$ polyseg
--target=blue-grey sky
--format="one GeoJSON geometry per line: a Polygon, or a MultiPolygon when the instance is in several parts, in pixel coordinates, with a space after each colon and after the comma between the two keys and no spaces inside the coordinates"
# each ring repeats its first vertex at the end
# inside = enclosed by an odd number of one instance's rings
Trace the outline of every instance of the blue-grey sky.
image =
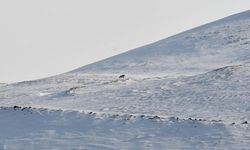
{"type": "Polygon", "coordinates": [[[0,82],[12,82],[36,79],[53,75],[69,71],[76,68],[146,44],[159,40],[186,30],[221,18],[229,15],[250,9],[250,0],[149,0],[0,0],[0,71],[0,82]]]}

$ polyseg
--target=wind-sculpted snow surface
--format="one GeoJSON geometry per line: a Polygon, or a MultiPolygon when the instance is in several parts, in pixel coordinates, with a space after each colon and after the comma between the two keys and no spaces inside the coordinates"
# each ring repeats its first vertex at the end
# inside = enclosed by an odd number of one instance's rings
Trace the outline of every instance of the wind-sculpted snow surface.
{"type": "Polygon", "coordinates": [[[128,77],[121,79],[116,76],[100,75],[65,75],[58,77],[41,80],[24,82],[3,86],[0,91],[0,106],[12,106],[16,105],[25,106],[41,107],[57,109],[88,110],[98,112],[111,112],[120,114],[124,113],[133,114],[147,114],[182,117],[195,117],[209,119],[220,119],[229,122],[238,122],[250,120],[249,112],[250,108],[249,100],[250,94],[250,65],[239,65],[237,66],[231,66],[217,69],[207,73],[194,76],[174,78],[163,77],[155,78],[148,78],[128,77]]]}
{"type": "Polygon", "coordinates": [[[0,85],[0,136],[0,149],[23,149],[250,149],[250,132],[249,128],[250,114],[250,10],[174,36],[144,47],[139,48],[117,56],[78,69],[67,73],[52,77],[33,81],[26,81],[17,83],[0,85]]]}

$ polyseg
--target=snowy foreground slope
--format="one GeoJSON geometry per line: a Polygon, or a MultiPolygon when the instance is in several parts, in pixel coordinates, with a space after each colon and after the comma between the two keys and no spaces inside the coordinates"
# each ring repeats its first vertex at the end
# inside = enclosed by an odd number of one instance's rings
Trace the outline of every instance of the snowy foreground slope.
{"type": "Polygon", "coordinates": [[[200,120],[185,120],[174,118],[161,118],[146,116],[124,115],[104,115],[99,114],[75,111],[67,111],[40,109],[22,108],[1,108],[0,113],[1,125],[0,123],[1,132],[0,136],[2,149],[103,149],[187,149],[199,149],[203,148],[216,149],[249,149],[249,143],[250,130],[247,124],[226,125],[221,122],[200,120]]]}
{"type": "Polygon", "coordinates": [[[160,41],[96,63],[89,65],[61,75],[39,80],[0,85],[0,149],[203,149],[250,149],[250,54],[250,10],[194,29],[160,41]],[[122,73],[126,76],[119,77],[122,73]]]}

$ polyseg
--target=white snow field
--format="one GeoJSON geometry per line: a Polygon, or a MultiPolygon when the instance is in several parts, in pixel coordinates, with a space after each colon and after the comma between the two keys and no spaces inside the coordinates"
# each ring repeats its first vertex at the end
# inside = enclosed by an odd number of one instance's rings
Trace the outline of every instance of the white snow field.
{"type": "Polygon", "coordinates": [[[0,149],[6,150],[27,149],[70,149],[74,150],[89,149],[198,149],[250,149],[250,22],[250,11],[246,11],[194,29],[157,42],[72,71],[67,73],[39,80],[0,85],[0,149]]]}

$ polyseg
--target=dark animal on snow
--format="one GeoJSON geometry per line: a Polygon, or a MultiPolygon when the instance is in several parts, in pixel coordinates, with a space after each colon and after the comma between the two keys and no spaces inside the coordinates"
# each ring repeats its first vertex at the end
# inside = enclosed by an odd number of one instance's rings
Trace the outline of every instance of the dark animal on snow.
{"type": "Polygon", "coordinates": [[[125,78],[125,75],[120,75],[119,78],[125,78]]]}

